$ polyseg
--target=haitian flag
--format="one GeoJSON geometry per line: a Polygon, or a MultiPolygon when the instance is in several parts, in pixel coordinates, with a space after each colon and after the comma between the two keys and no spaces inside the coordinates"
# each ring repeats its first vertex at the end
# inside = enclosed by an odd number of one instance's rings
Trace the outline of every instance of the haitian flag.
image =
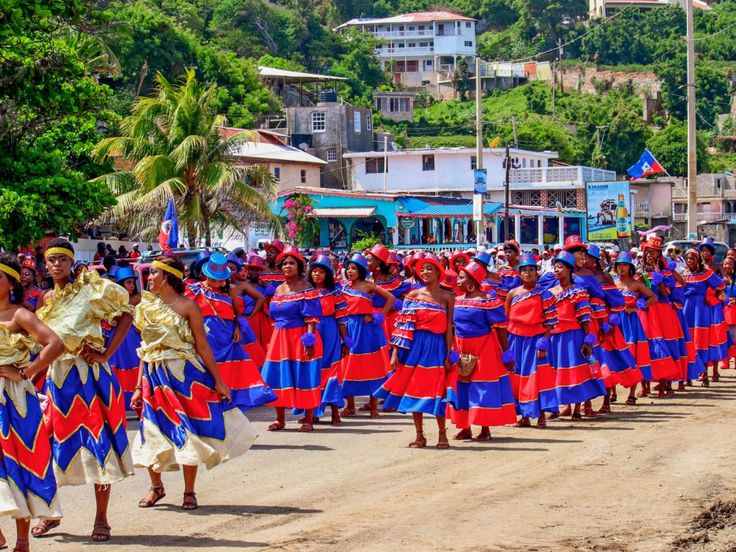
{"type": "Polygon", "coordinates": [[[173,198],[169,198],[168,205],[161,224],[158,240],[159,244],[163,251],[167,251],[177,247],[178,243],[178,222],[175,204],[173,198]]]}
{"type": "Polygon", "coordinates": [[[643,177],[656,174],[667,173],[664,169],[652,154],[646,149],[645,150],[638,161],[626,170],[632,180],[643,177]]]}

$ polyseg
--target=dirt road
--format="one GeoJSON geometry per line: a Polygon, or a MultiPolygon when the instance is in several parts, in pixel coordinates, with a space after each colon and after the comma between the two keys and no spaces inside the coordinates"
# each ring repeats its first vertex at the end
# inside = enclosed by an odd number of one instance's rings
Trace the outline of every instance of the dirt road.
{"type": "MultiPolygon", "coordinates": [[[[736,378],[732,369],[722,381],[708,389],[698,387],[669,400],[644,400],[634,407],[616,404],[612,415],[584,422],[556,421],[545,430],[507,428],[494,429],[492,443],[455,443],[450,451],[406,449],[413,436],[410,417],[387,413],[378,421],[363,416],[347,420],[340,429],[321,425],[313,434],[298,434],[294,422],[289,431],[269,433],[265,429],[273,413],[262,408],[251,415],[261,435],[248,455],[199,476],[200,509],[188,514],[180,510],[182,483],[179,473],[165,476],[167,496],[154,510],[140,510],[135,505],[148,487],[145,471],[114,486],[111,510],[113,540],[106,545],[93,545],[88,539],[94,511],[91,488],[62,488],[61,497],[66,516],[58,533],[32,543],[34,551],[75,552],[93,547],[111,552],[268,549],[292,551],[431,550],[556,550],[664,551],[669,550],[736,551],[736,450],[733,427],[736,416],[736,378]]],[[[436,425],[427,425],[431,446],[436,442],[436,425]]],[[[1,523],[7,536],[14,537],[10,519],[1,523]]]]}

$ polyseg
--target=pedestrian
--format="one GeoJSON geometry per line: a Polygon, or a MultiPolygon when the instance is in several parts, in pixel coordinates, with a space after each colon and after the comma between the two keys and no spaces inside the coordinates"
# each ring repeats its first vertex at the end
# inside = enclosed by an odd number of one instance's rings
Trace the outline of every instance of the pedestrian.
{"type": "Polygon", "coordinates": [[[516,422],[514,399],[509,373],[513,369],[515,357],[509,347],[506,330],[506,318],[503,301],[499,297],[490,298],[480,289],[487,272],[481,265],[473,262],[461,267],[458,276],[459,296],[455,299],[453,319],[455,331],[455,349],[459,355],[459,360],[452,370],[448,384],[447,415],[460,431],[453,437],[458,440],[473,439],[480,441],[491,441],[490,426],[510,425],[516,422]],[[480,432],[474,439],[471,429],[473,425],[482,427],[480,432]]]}
{"type": "Polygon", "coordinates": [[[376,283],[366,280],[369,266],[366,257],[359,253],[355,253],[346,264],[347,283],[341,289],[344,307],[337,312],[339,322],[344,324],[347,347],[340,369],[340,380],[343,396],[347,401],[341,416],[351,416],[356,413],[355,396],[369,396],[367,407],[371,418],[378,418],[377,401],[373,395],[385,381],[390,370],[389,361],[389,350],[383,324],[395,302],[394,296],[376,283]],[[379,312],[374,307],[376,294],[383,300],[383,306],[379,312]]]}
{"type": "MultiPolygon", "coordinates": [[[[56,334],[30,311],[22,307],[24,301],[19,264],[9,254],[1,254],[0,259],[0,395],[4,398],[0,402],[0,420],[2,424],[0,435],[0,447],[3,453],[0,457],[0,514],[11,516],[16,522],[16,552],[29,552],[29,533],[31,518],[38,518],[47,524],[58,524],[62,516],[53,469],[51,446],[40,403],[31,379],[35,375],[42,372],[64,352],[64,344],[56,334]]],[[[0,547],[5,548],[6,539],[0,531],[0,547]]]]}
{"type": "MultiPolygon", "coordinates": [[[[126,429],[125,406],[122,389],[108,362],[125,338],[132,322],[128,293],[121,287],[91,271],[82,272],[79,277],[72,281],[71,269],[74,262],[74,251],[71,243],[61,237],[49,240],[45,253],[47,265],[55,287],[44,296],[38,311],[38,318],[52,328],[65,344],[66,354],[52,362],[48,369],[44,390],[49,402],[45,415],[51,438],[56,479],[59,486],[90,484],[94,486],[97,509],[91,538],[94,542],[109,541],[111,532],[107,516],[111,484],[132,475],[134,471],[126,429]],[[115,329],[106,346],[102,331],[102,320],[108,321],[115,329]]],[[[43,520],[31,532],[38,538],[59,525],[58,521],[43,520]]]]}
{"type": "Polygon", "coordinates": [[[528,255],[521,258],[519,268],[522,285],[511,290],[507,296],[505,307],[508,320],[509,343],[514,355],[514,370],[511,378],[517,413],[520,417],[517,423],[517,427],[530,427],[530,418],[537,418],[537,428],[546,428],[546,413],[559,413],[557,393],[555,387],[555,371],[550,364],[550,335],[557,321],[555,299],[551,293],[538,285],[539,271],[534,258],[528,255]]]}
{"type": "Polygon", "coordinates": [[[393,373],[373,396],[384,399],[384,408],[393,408],[403,413],[411,412],[417,437],[408,446],[412,448],[424,448],[427,443],[424,431],[423,418],[424,414],[436,416],[439,432],[437,448],[444,449],[450,446],[446,432],[446,398],[447,377],[453,362],[457,362],[457,358],[451,357],[453,338],[453,317],[454,295],[440,288],[443,271],[440,261],[431,253],[416,261],[416,270],[425,285],[408,293],[397,321],[391,343],[394,347],[391,358],[393,373]]]}
{"type": "Polygon", "coordinates": [[[184,296],[184,265],[173,256],[159,256],[152,264],[150,270],[150,292],[144,292],[140,303],[136,308],[135,324],[141,333],[141,368],[131,407],[142,412],[141,424],[133,445],[133,454],[136,466],[147,468],[151,482],[150,489],[137,505],[141,508],[150,508],[166,496],[161,473],[183,468],[184,488],[181,508],[188,511],[198,508],[195,487],[198,468],[201,463],[208,469],[245,453],[256,438],[256,432],[245,416],[232,400],[231,393],[220,374],[208,342],[201,312],[196,303],[184,296]]]}
{"type": "Polygon", "coordinates": [[[316,330],[321,311],[318,291],[304,279],[306,263],[296,247],[288,246],[275,258],[276,266],[281,270],[283,281],[277,288],[270,305],[270,313],[275,326],[262,371],[263,380],[276,394],[278,398],[268,405],[276,407],[277,420],[268,427],[269,431],[283,430],[286,426],[285,408],[305,410],[304,420],[299,429],[302,433],[314,430],[312,420],[313,410],[321,404],[320,379],[321,375],[322,342],[316,330]]]}

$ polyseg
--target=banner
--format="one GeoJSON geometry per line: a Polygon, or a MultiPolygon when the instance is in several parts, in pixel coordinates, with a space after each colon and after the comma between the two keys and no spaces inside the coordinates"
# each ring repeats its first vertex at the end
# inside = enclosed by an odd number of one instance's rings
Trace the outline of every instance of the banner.
{"type": "Polygon", "coordinates": [[[483,194],[487,193],[487,169],[474,169],[474,194],[483,194]]]}
{"type": "Polygon", "coordinates": [[[592,241],[613,241],[619,239],[628,239],[632,237],[631,215],[631,199],[628,181],[615,181],[611,182],[595,182],[586,184],[587,204],[587,217],[588,239],[592,241]]]}

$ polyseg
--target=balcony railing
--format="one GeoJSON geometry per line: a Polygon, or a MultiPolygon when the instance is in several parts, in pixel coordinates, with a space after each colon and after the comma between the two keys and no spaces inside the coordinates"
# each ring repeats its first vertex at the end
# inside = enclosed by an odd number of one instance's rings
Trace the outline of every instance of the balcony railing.
{"type": "Polygon", "coordinates": [[[416,37],[434,37],[434,29],[426,29],[424,30],[416,30],[408,31],[410,30],[400,31],[377,31],[372,33],[376,38],[381,39],[403,38],[405,37],[409,38],[416,37]]]}
{"type": "Polygon", "coordinates": [[[514,169],[510,170],[509,179],[510,184],[555,184],[568,183],[576,185],[583,185],[588,182],[612,181],[616,179],[616,173],[612,171],[581,166],[565,167],[529,168],[514,169]]]}
{"type": "Polygon", "coordinates": [[[424,55],[432,54],[434,51],[434,47],[431,46],[427,47],[421,47],[412,48],[404,47],[406,48],[390,47],[376,48],[375,53],[378,56],[401,56],[424,55]]]}
{"type": "MultiPolygon", "coordinates": [[[[726,221],[736,217],[736,213],[726,212],[722,211],[714,212],[697,213],[697,220],[698,224],[726,221]]],[[[687,222],[688,217],[688,213],[674,213],[673,218],[674,222],[687,222]]]]}
{"type": "Polygon", "coordinates": [[[649,203],[643,202],[645,203],[639,202],[634,204],[634,212],[636,216],[640,216],[644,217],[649,215],[650,211],[650,207],[649,203]]]}

